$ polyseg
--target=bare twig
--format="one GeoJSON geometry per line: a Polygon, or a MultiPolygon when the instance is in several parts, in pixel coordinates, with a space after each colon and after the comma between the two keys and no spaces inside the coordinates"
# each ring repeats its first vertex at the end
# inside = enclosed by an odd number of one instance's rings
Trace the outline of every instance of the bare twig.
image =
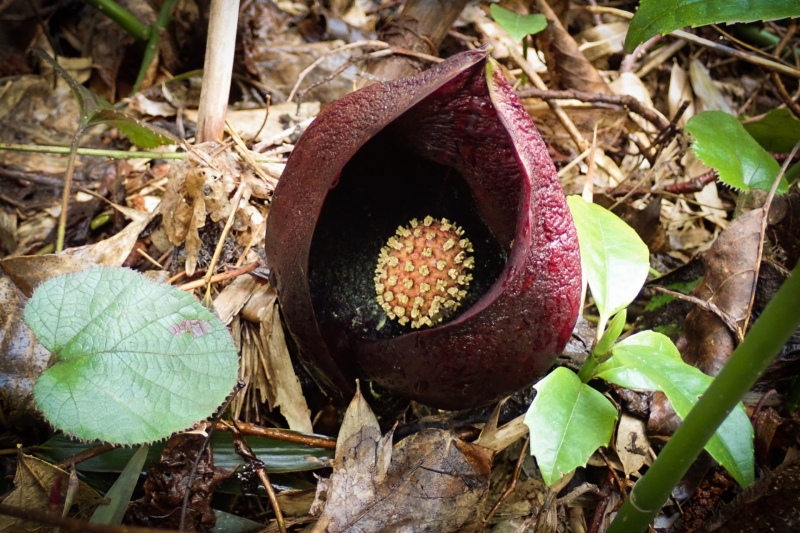
{"type": "Polygon", "coordinates": [[[556,99],[561,100],[575,100],[592,103],[601,103],[619,106],[644,118],[660,129],[665,129],[669,127],[670,122],[656,110],[647,107],[633,96],[596,93],[573,90],[525,89],[517,92],[521,98],[540,98],[547,101],[556,99]]]}
{"type": "MultiPolygon", "coordinates": [[[[578,147],[580,151],[584,151],[589,148],[589,144],[582,136],[575,125],[558,103],[553,100],[546,101],[562,124],[566,129],[573,141],[578,147]]],[[[538,89],[544,91],[549,90],[537,72],[532,67],[528,61],[513,47],[509,47],[508,51],[511,58],[524,72],[538,89]]]]}
{"type": "Polygon", "coordinates": [[[665,193],[677,195],[684,194],[689,194],[699,192],[708,184],[716,180],[718,176],[717,172],[713,170],[687,181],[666,185],[658,189],[641,189],[633,187],[616,187],[612,190],[607,192],[608,196],[616,197],[623,196],[627,197],[632,196],[643,196],[649,194],[661,194],[665,193]]]}
{"type": "Polygon", "coordinates": [[[522,466],[525,459],[528,455],[529,436],[523,442],[521,450],[516,463],[515,468],[509,483],[505,491],[501,495],[490,511],[483,520],[483,528],[485,529],[488,523],[496,513],[501,505],[515,490],[521,471],[522,466]]]}
{"type": "Polygon", "coordinates": [[[204,286],[240,276],[248,273],[258,268],[259,264],[255,262],[240,268],[211,276],[208,280],[204,279],[200,279],[189,282],[179,286],[178,288],[185,291],[190,291],[204,286]]]}
{"type": "MultiPolygon", "coordinates": [[[[276,428],[266,428],[251,423],[241,422],[237,421],[236,425],[241,432],[246,435],[267,437],[272,439],[301,444],[312,447],[318,447],[331,450],[335,450],[336,444],[335,440],[322,437],[318,437],[276,428]]],[[[230,430],[230,425],[227,421],[222,421],[219,430],[230,430]]]]}
{"type": "Polygon", "coordinates": [[[172,530],[128,526],[99,524],[77,519],[62,517],[59,513],[38,509],[31,509],[12,506],[4,504],[0,504],[0,515],[4,515],[51,526],[58,526],[73,531],[80,531],[88,533],[176,533],[172,530]]]}
{"type": "Polygon", "coordinates": [[[210,441],[217,423],[226,411],[235,397],[244,387],[244,382],[239,379],[233,391],[223,405],[218,411],[213,419],[211,426],[208,430],[199,450],[188,477],[186,488],[182,504],[179,525],[179,531],[184,531],[185,527],[185,521],[190,497],[198,466],[207,447],[210,441]]]}
{"type": "Polygon", "coordinates": [[[61,461],[55,465],[57,468],[65,469],[71,465],[75,465],[100,455],[102,455],[116,448],[116,446],[108,443],[104,443],[88,448],[61,461]]]}
{"type": "MultiPolygon", "coordinates": [[[[626,55],[622,61],[619,69],[620,73],[627,72],[633,72],[636,62],[644,56],[649,50],[651,48],[661,40],[662,36],[659,34],[637,46],[635,50],[630,54],[626,55]]],[[[595,13],[595,16],[600,16],[599,13],[595,13]]]]}
{"type": "MultiPolygon", "coordinates": [[[[363,40],[347,44],[335,49],[328,51],[319,57],[301,72],[287,99],[287,103],[293,101],[297,94],[302,81],[316,68],[330,56],[349,49],[360,48],[376,48],[380,50],[385,51],[387,55],[394,54],[405,55],[435,63],[443,61],[441,58],[427,54],[399,47],[392,46],[383,41],[375,40],[363,40]]],[[[372,55],[372,57],[381,57],[372,55]]]]}
{"type": "Polygon", "coordinates": [[[280,533],[286,533],[286,527],[281,509],[274,488],[269,480],[264,463],[255,455],[246,440],[245,436],[239,430],[235,421],[229,428],[233,435],[233,440],[236,453],[242,457],[247,463],[255,471],[266,491],[276,517],[277,525],[280,533]]]}

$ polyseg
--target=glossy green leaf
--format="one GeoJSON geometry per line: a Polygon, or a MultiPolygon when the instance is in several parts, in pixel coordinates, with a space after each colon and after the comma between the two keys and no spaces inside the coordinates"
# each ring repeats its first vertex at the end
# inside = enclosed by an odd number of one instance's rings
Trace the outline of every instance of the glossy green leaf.
{"type": "MultiPolygon", "coordinates": [[[[695,138],[692,148],[699,159],[709,166],[717,170],[722,181],[732,187],[745,191],[753,188],[769,191],[780,169],[775,159],[757,143],[736,118],[724,112],[718,111],[706,111],[691,118],[685,127],[695,138]]],[[[784,176],[778,188],[778,193],[785,193],[788,189],[788,184],[784,176]]]]}
{"type": "Polygon", "coordinates": [[[766,151],[776,153],[789,153],[800,139],[800,121],[787,108],[771,109],[764,117],[757,121],[744,124],[745,129],[766,151]]]}
{"type": "Polygon", "coordinates": [[[108,525],[117,525],[121,524],[142,471],[149,449],[149,445],[142,445],[133,455],[114,484],[104,496],[110,503],[98,506],[89,522],[108,525]]]}
{"type": "MultiPolygon", "coordinates": [[[[263,437],[248,436],[247,441],[253,451],[264,464],[269,473],[287,473],[314,470],[325,467],[327,460],[333,458],[334,450],[320,447],[315,447],[263,437]]],[[[134,450],[130,448],[118,448],[102,455],[83,461],[75,466],[80,472],[120,473],[134,454],[134,450]]],[[[57,463],[98,443],[83,443],[58,434],[37,448],[37,454],[51,462],[57,463]]],[[[230,432],[216,431],[212,436],[211,443],[215,465],[229,471],[238,465],[243,465],[244,461],[234,450],[230,432]]],[[[164,442],[151,444],[144,468],[145,470],[159,461],[161,452],[165,446],[164,442]]]]}
{"type": "Polygon", "coordinates": [[[528,35],[536,34],[545,29],[547,25],[547,21],[544,15],[538,14],[520,15],[493,3],[490,7],[490,12],[492,17],[509,35],[513,41],[519,42],[528,35]]]}
{"type": "Polygon", "coordinates": [[[578,233],[583,271],[600,315],[600,327],[604,327],[609,318],[630,304],[638,294],[646,280],[649,269],[649,253],[648,248],[632,228],[611,212],[595,204],[588,203],[579,196],[568,196],[567,201],[578,233]]]}
{"type": "Polygon", "coordinates": [[[39,286],[25,308],[24,319],[41,343],[52,352],[54,364],[38,379],[34,387],[34,396],[38,407],[52,424],[66,433],[87,440],[97,439],[118,444],[137,444],[161,439],[213,414],[233,388],[238,376],[237,350],[225,324],[186,293],[166,284],[157,283],[129,269],[97,267],[52,278],[39,286]]]}
{"type": "Polygon", "coordinates": [[[609,443],[618,414],[612,403],[599,392],[582,382],[575,373],[565,367],[559,367],[535,385],[537,394],[524,419],[524,423],[529,427],[531,452],[535,457],[545,482],[549,487],[562,476],[580,466],[584,466],[596,449],[609,443]]]}
{"type": "Polygon", "coordinates": [[[658,34],[665,34],[686,26],[695,26],[722,23],[747,22],[795,17],[800,15],[800,4],[795,0],[735,0],[678,0],[671,2],[660,0],[642,0],[638,9],[631,21],[625,44],[625,51],[632,52],[636,46],[658,34]]]}
{"type": "MultiPolygon", "coordinates": [[[[678,415],[684,419],[713,379],[696,368],[683,362],[677,349],[668,337],[652,331],[645,331],[632,336],[618,343],[612,350],[613,357],[598,367],[597,377],[626,388],[648,390],[660,390],[666,395],[678,415]]],[[[720,427],[705,448],[718,462],[728,470],[741,486],[746,487],[754,480],[753,445],[753,429],[741,402],[720,427]]]]}

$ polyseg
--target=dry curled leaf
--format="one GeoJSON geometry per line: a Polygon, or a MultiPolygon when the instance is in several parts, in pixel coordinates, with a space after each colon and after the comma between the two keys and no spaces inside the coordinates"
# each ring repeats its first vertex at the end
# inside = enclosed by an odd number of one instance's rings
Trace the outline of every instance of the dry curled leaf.
{"type": "Polygon", "coordinates": [[[546,17],[548,21],[548,25],[546,29],[536,35],[539,46],[545,55],[546,63],[557,88],[564,89],[573,89],[591,92],[610,94],[610,89],[595,68],[581,51],[577,43],[564,27],[554,12],[545,0],[536,0],[532,7],[546,17]]]}
{"type": "Polygon", "coordinates": [[[756,209],[739,217],[722,233],[703,258],[706,275],[694,291],[694,295],[728,316],[739,332],[731,332],[728,326],[717,314],[708,309],[696,308],[690,312],[686,319],[684,335],[687,343],[682,355],[686,362],[695,366],[707,374],[716,375],[729,358],[736,344],[736,334],[743,333],[756,280],[755,275],[760,253],[761,243],[760,233],[764,213],[763,209],[756,209]]]}
{"type": "Polygon", "coordinates": [[[319,512],[324,494],[326,502],[314,531],[331,533],[364,531],[387,532],[400,530],[449,532],[458,530],[471,519],[487,493],[493,452],[482,447],[460,441],[449,432],[440,430],[425,430],[402,441],[391,449],[392,431],[382,438],[376,418],[358,391],[347,412],[338,441],[333,475],[318,485],[317,499],[311,510],[319,512]]]}
{"type": "MultiPolygon", "coordinates": [[[[20,454],[14,479],[14,489],[2,502],[7,505],[25,508],[32,511],[54,511],[61,512],[68,491],[69,473],[53,465],[29,455],[20,454]]],[[[103,500],[96,491],[80,480],[73,502],[77,510],[68,516],[88,519],[93,511],[103,500]]],[[[0,530],[4,533],[30,533],[42,530],[43,525],[0,514],[0,530]]]]}

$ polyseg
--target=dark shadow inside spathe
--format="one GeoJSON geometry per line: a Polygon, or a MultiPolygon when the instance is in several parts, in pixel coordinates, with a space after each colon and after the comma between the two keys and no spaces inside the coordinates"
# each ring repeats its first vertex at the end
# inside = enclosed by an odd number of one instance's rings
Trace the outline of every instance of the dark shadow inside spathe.
{"type": "Polygon", "coordinates": [[[374,278],[379,251],[400,225],[407,226],[412,218],[420,220],[427,216],[446,218],[462,227],[474,247],[475,267],[467,295],[455,313],[446,319],[445,323],[456,318],[474,304],[498,278],[506,263],[507,255],[481,217],[473,195],[461,174],[453,168],[439,164],[416,154],[404,144],[390,127],[377,135],[358,151],[345,167],[336,186],[328,193],[315,229],[310,252],[308,277],[315,314],[323,336],[332,353],[341,353],[360,339],[387,339],[415,331],[390,319],[377,303],[374,278]]]}

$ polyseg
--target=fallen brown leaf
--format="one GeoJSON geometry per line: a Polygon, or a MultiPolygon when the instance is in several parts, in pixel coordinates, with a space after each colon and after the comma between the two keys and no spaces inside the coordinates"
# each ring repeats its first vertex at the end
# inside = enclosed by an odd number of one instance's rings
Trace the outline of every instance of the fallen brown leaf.
{"type": "Polygon", "coordinates": [[[575,89],[584,91],[611,94],[608,86],[580,49],[577,43],[564,27],[557,16],[545,0],[536,0],[531,8],[546,16],[548,23],[547,28],[536,35],[540,49],[544,52],[547,66],[555,83],[555,88],[564,89],[575,89]]]}
{"type": "Polygon", "coordinates": [[[450,432],[439,430],[425,430],[402,441],[391,449],[392,431],[382,437],[377,420],[358,390],[347,411],[338,440],[332,477],[318,483],[317,496],[312,512],[322,513],[313,531],[330,533],[363,531],[386,532],[402,530],[447,532],[456,531],[473,517],[487,493],[494,453],[484,448],[458,440],[450,432]]]}
{"type": "Polygon", "coordinates": [[[684,360],[710,375],[716,375],[729,358],[737,342],[737,335],[743,335],[756,280],[756,267],[760,258],[761,239],[760,235],[764,213],[763,209],[756,209],[737,218],[720,235],[702,259],[705,265],[705,276],[693,292],[695,296],[705,301],[716,309],[716,313],[708,309],[696,308],[689,313],[685,325],[684,335],[687,343],[683,355],[684,360]],[[740,331],[732,332],[718,314],[723,312],[740,331]]]}
{"type": "MultiPolygon", "coordinates": [[[[3,503],[7,505],[40,511],[56,510],[60,512],[68,489],[69,473],[32,456],[20,454],[14,481],[15,488],[6,498],[3,503]],[[50,506],[54,504],[55,510],[50,506]]],[[[89,519],[93,510],[104,500],[96,491],[83,482],[79,481],[77,492],[73,501],[77,508],[77,512],[68,516],[89,519]]],[[[29,533],[42,530],[42,525],[0,514],[0,533],[29,533]]]]}

